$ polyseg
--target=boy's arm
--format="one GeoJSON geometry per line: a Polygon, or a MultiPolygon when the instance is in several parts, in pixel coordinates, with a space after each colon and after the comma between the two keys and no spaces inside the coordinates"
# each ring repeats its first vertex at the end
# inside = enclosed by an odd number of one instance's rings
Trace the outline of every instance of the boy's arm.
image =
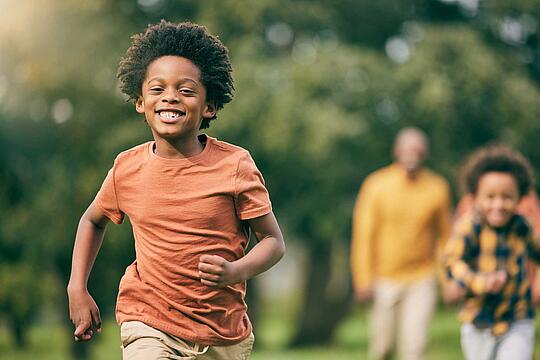
{"type": "Polygon", "coordinates": [[[214,286],[223,287],[228,285],[245,281],[267,270],[277,263],[283,256],[285,252],[285,245],[282,234],[274,214],[272,212],[266,215],[248,220],[249,225],[259,242],[252,248],[250,252],[243,257],[235,261],[230,262],[220,256],[212,255],[202,255],[199,261],[199,275],[202,283],[209,286],[214,286]]]}
{"type": "Polygon", "coordinates": [[[81,217],[78,227],[73,252],[71,274],[67,290],[69,300],[70,318],[75,327],[74,336],[76,341],[86,341],[91,339],[94,331],[101,332],[101,322],[99,310],[95,302],[89,293],[87,287],[88,278],[103,239],[103,235],[107,224],[109,220],[98,206],[93,202],[81,217]]]}
{"type": "Polygon", "coordinates": [[[540,236],[539,236],[535,234],[531,232],[527,239],[527,253],[529,258],[538,264],[540,264],[540,236]]]}
{"type": "Polygon", "coordinates": [[[445,249],[444,264],[451,278],[462,287],[470,290],[476,295],[481,295],[489,293],[495,293],[500,291],[506,282],[507,276],[506,272],[502,270],[490,273],[481,273],[472,270],[464,259],[470,257],[472,239],[465,234],[460,234],[458,229],[458,233],[453,236],[449,241],[445,249]]]}

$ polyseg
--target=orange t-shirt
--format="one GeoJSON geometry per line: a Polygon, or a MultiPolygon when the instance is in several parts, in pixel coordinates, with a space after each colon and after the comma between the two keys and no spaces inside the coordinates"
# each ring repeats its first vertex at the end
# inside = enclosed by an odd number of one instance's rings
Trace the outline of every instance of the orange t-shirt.
{"type": "Polygon", "coordinates": [[[246,283],[233,284],[223,288],[214,288],[202,285],[198,276],[198,261],[202,254],[218,255],[232,262],[244,256],[249,234],[245,220],[271,213],[271,205],[263,178],[248,152],[241,148],[201,134],[200,140],[206,143],[203,151],[195,156],[182,159],[166,159],[154,154],[154,142],[145,143],[119,154],[96,197],[96,203],[113,223],[121,223],[126,213],[131,220],[135,242],[136,259],[127,269],[120,283],[116,312],[117,323],[136,320],[177,337],[206,345],[226,345],[238,343],[250,335],[252,328],[246,312],[245,295],[246,283]]]}

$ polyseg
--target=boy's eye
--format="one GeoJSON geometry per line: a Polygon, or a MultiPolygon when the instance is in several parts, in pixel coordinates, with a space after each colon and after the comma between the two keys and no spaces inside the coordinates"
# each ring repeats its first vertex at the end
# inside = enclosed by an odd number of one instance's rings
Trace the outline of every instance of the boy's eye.
{"type": "Polygon", "coordinates": [[[160,87],[153,87],[149,89],[151,90],[149,91],[157,91],[155,92],[159,91],[162,91],[162,88],[160,87]]]}
{"type": "Polygon", "coordinates": [[[192,94],[195,92],[191,89],[185,88],[181,88],[179,91],[180,93],[185,94],[192,94]]]}

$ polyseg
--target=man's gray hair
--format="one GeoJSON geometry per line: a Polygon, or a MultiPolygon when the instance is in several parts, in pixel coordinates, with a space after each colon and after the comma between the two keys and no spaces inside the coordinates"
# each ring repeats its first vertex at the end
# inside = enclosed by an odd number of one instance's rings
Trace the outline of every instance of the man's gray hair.
{"type": "Polygon", "coordinates": [[[416,127],[407,127],[400,130],[396,136],[394,141],[394,145],[393,149],[395,151],[399,144],[405,139],[413,138],[423,145],[427,154],[429,151],[429,139],[424,131],[416,127]]]}

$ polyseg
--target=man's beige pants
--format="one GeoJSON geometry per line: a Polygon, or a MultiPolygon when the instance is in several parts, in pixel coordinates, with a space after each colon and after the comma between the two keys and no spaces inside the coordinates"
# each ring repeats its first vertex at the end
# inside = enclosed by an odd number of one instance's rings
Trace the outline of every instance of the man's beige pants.
{"type": "Polygon", "coordinates": [[[434,276],[417,281],[404,283],[387,280],[379,280],[375,282],[373,305],[371,316],[371,334],[370,355],[372,359],[380,360],[388,358],[393,349],[397,334],[397,351],[399,359],[408,360],[421,360],[425,358],[428,330],[436,304],[436,282],[434,276]]]}
{"type": "Polygon", "coordinates": [[[122,323],[121,328],[121,337],[123,353],[123,360],[157,360],[174,359],[207,360],[245,360],[249,358],[254,342],[254,337],[252,333],[248,338],[237,344],[228,346],[206,346],[183,340],[179,338],[165,333],[138,321],[130,321],[122,323]]]}

